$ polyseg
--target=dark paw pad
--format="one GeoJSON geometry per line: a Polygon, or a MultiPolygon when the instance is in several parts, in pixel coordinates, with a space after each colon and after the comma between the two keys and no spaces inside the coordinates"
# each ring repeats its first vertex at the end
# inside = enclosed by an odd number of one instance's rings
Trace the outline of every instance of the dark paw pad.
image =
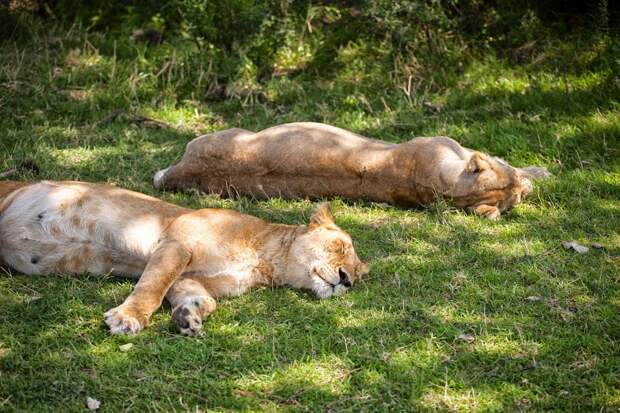
{"type": "Polygon", "coordinates": [[[198,312],[195,308],[191,308],[183,304],[175,309],[172,314],[172,318],[176,325],[178,330],[183,334],[192,336],[200,334],[202,330],[202,321],[198,312]]]}

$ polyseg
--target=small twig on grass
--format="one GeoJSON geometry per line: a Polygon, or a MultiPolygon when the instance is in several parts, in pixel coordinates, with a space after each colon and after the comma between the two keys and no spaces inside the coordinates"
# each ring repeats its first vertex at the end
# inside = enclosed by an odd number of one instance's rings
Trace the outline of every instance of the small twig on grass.
{"type": "Polygon", "coordinates": [[[424,108],[425,109],[430,112],[439,113],[444,109],[444,105],[431,103],[433,102],[424,101],[422,104],[424,108]]]}
{"type": "MultiPolygon", "coordinates": [[[[132,114],[126,114],[124,117],[130,122],[146,127],[161,129],[167,128],[172,129],[176,129],[175,127],[165,122],[144,116],[132,114]]],[[[123,115],[127,112],[124,108],[119,108],[110,113],[100,120],[89,126],[92,128],[94,128],[115,120],[123,115]]]]}
{"type": "Polygon", "coordinates": [[[173,129],[177,129],[169,124],[165,122],[139,115],[129,115],[128,118],[131,122],[138,124],[142,126],[160,129],[166,128],[173,129]]]}
{"type": "Polygon", "coordinates": [[[17,175],[21,171],[29,171],[36,175],[39,174],[40,170],[39,166],[31,159],[26,159],[19,165],[17,167],[4,172],[0,173],[0,179],[5,179],[17,175]]]}
{"type": "Polygon", "coordinates": [[[14,168],[7,171],[0,173],[0,179],[5,179],[13,176],[17,174],[18,173],[18,169],[16,168],[14,168]]]}
{"type": "Polygon", "coordinates": [[[101,125],[114,120],[124,113],[126,109],[120,108],[117,109],[110,113],[100,120],[91,125],[93,128],[101,125]]]}

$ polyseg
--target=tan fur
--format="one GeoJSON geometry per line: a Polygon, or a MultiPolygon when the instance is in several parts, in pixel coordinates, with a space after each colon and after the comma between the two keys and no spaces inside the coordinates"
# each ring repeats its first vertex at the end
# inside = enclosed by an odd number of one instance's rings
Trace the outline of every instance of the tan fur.
{"type": "Polygon", "coordinates": [[[215,299],[222,296],[241,294],[252,287],[285,285],[313,290],[322,299],[347,291],[353,281],[368,271],[368,266],[360,261],[353,247],[351,237],[336,225],[327,204],[320,206],[312,217],[308,226],[298,226],[274,224],[230,210],[218,209],[190,210],[138,193],[111,186],[77,182],[44,182],[30,184],[0,180],[0,258],[13,268],[27,274],[82,273],[113,274],[136,277],[138,281],[131,295],[121,305],[105,313],[105,320],[112,333],[135,333],[146,326],[151,315],[161,304],[166,294],[173,308],[173,319],[184,334],[196,334],[201,330],[201,319],[215,309],[215,299]]]}
{"type": "Polygon", "coordinates": [[[158,189],[176,190],[193,188],[225,195],[248,195],[260,198],[279,196],[286,198],[316,198],[338,196],[353,199],[359,198],[405,206],[424,205],[439,197],[450,199],[458,208],[467,208],[480,215],[495,219],[504,211],[519,203],[523,197],[531,192],[531,178],[549,175],[544,168],[531,167],[522,169],[514,168],[499,159],[463,147],[448,137],[420,137],[399,145],[371,139],[332,126],[315,123],[291,123],[273,127],[256,133],[241,129],[231,129],[199,137],[188,144],[185,153],[179,162],[155,174],[154,183],[158,189]]]}

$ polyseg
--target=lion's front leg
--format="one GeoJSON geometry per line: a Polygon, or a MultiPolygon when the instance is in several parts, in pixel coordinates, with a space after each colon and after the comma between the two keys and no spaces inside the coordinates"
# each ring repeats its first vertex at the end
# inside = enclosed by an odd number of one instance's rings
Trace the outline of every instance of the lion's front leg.
{"type": "Polygon", "coordinates": [[[154,252],[134,290],[121,305],[108,311],[104,315],[106,323],[113,334],[135,334],[146,326],[151,315],[161,304],[166,293],[172,284],[182,272],[191,259],[191,253],[177,241],[167,240],[162,242],[154,252]]]}
{"type": "Polygon", "coordinates": [[[172,318],[175,323],[178,330],[183,334],[192,336],[199,335],[202,331],[202,320],[216,309],[216,301],[201,283],[191,278],[181,278],[174,283],[166,295],[166,297],[170,303],[172,308],[172,318]]]}

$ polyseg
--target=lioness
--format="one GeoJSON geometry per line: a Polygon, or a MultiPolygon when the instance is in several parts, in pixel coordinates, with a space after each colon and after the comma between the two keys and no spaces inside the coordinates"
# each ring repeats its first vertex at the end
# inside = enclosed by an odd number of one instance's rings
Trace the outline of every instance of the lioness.
{"type": "Polygon", "coordinates": [[[545,169],[540,167],[514,168],[502,160],[463,147],[448,137],[420,137],[399,145],[363,137],[337,127],[316,123],[291,123],[273,127],[256,133],[241,129],[230,129],[196,138],[188,144],[185,153],[179,162],[155,174],[154,183],[157,188],[170,190],[195,188],[227,195],[248,195],[260,198],[279,196],[287,198],[338,196],[351,199],[359,198],[405,206],[425,205],[440,196],[451,200],[456,207],[469,209],[476,214],[493,219],[498,218],[502,212],[514,206],[532,191],[531,178],[548,176],[545,169]]]}
{"type": "Polygon", "coordinates": [[[358,277],[368,272],[368,266],[358,258],[350,236],[335,224],[328,204],[318,206],[307,227],[269,223],[255,217],[224,209],[187,209],[138,193],[112,186],[80,182],[41,182],[32,184],[20,182],[0,181],[0,259],[16,270],[28,274],[71,273],[117,274],[139,278],[134,290],[121,305],[105,313],[105,322],[113,334],[136,333],[146,326],[151,315],[161,304],[165,295],[172,307],[172,318],[183,334],[194,335],[200,332],[203,318],[215,310],[217,297],[240,294],[255,286],[285,285],[313,290],[318,297],[325,298],[346,292],[358,277]]]}

